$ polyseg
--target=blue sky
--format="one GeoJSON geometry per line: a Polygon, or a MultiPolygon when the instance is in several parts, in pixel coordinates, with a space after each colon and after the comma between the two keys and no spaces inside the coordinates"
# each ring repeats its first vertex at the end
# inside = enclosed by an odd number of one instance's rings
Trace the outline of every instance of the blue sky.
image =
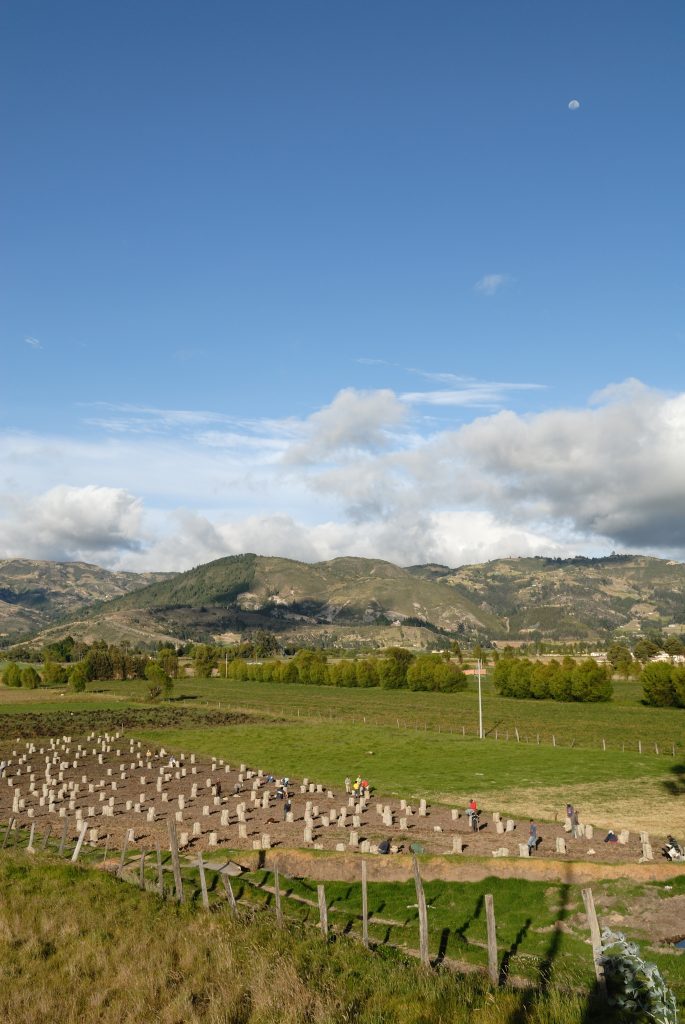
{"type": "Polygon", "coordinates": [[[402,560],[471,561],[502,554],[639,550],[684,557],[683,387],[683,33],[682,3],[392,2],[336,4],[315,1],[95,3],[23,0],[3,7],[0,26],[1,221],[0,556],[84,558],[115,566],[177,568],[243,548],[312,559],[350,552],[402,560]]]}

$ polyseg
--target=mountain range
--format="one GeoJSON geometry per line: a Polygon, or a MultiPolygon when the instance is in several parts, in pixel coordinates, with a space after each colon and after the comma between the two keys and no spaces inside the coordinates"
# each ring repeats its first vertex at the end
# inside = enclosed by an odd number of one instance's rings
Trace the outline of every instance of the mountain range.
{"type": "Polygon", "coordinates": [[[431,648],[459,638],[518,642],[535,639],[573,641],[604,640],[620,632],[636,634],[668,628],[685,633],[685,564],[644,556],[614,555],[603,558],[508,558],[454,568],[435,564],[400,567],[383,560],[347,557],[312,564],[276,557],[247,554],[224,557],[182,573],[147,573],[113,572],[87,563],[34,561],[22,559],[0,561],[0,641],[6,645],[20,640],[44,642],[69,634],[79,639],[154,645],[161,641],[233,641],[256,629],[269,629],[292,642],[357,646],[400,644],[431,648]]]}

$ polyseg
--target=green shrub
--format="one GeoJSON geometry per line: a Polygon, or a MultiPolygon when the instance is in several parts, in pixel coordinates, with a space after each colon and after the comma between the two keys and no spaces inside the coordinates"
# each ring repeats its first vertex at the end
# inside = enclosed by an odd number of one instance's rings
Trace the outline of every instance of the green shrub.
{"type": "Polygon", "coordinates": [[[5,667],[3,671],[2,678],[4,685],[11,687],[21,687],[21,673],[19,668],[14,662],[10,662],[5,667]]]}
{"type": "Polygon", "coordinates": [[[88,675],[83,663],[80,662],[73,665],[69,673],[69,684],[72,690],[76,692],[85,692],[86,686],[88,679],[88,675]]]}
{"type": "Polygon", "coordinates": [[[641,957],[637,945],[630,943],[622,933],[615,933],[605,928],[602,934],[602,951],[601,962],[604,967],[609,994],[609,1002],[620,1009],[632,1024],[677,1024],[677,1013],[675,997],[666,984],[656,965],[644,961],[641,957]]]}
{"type": "Polygon", "coordinates": [[[681,666],[676,667],[666,662],[650,662],[643,669],[641,675],[645,702],[650,705],[661,707],[685,707],[685,670],[681,666]]]}
{"type": "Polygon", "coordinates": [[[26,666],[21,673],[21,686],[28,689],[34,689],[40,686],[41,680],[40,676],[33,666],[26,666]]]}
{"type": "Polygon", "coordinates": [[[43,673],[43,681],[45,685],[64,686],[68,683],[68,675],[66,670],[63,666],[49,660],[45,662],[43,673]]]}

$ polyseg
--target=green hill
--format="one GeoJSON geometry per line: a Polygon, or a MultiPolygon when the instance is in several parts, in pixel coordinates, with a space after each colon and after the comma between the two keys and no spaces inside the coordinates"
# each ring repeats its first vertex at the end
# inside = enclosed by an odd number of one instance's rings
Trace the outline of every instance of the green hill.
{"type": "Polygon", "coordinates": [[[499,559],[482,564],[450,569],[440,566],[414,566],[409,570],[416,575],[454,587],[458,592],[483,603],[503,624],[506,636],[513,638],[586,639],[605,638],[617,632],[648,632],[672,626],[685,628],[685,564],[644,556],[612,555],[604,558],[553,559],[540,557],[499,559]]]}
{"type": "Polygon", "coordinates": [[[642,556],[615,555],[604,558],[551,559],[539,557],[502,559],[453,569],[436,563],[402,568],[380,559],[344,557],[314,564],[250,553],[221,558],[179,574],[114,573],[81,563],[0,562],[0,616],[7,639],[31,632],[46,641],[70,631],[75,637],[149,645],[168,640],[231,641],[258,627],[274,631],[295,642],[326,645],[372,646],[402,643],[431,648],[455,637],[506,640],[600,641],[622,632],[645,633],[670,627],[676,632],[685,632],[685,564],[642,556]]]}
{"type": "Polygon", "coordinates": [[[70,618],[99,601],[106,601],[175,574],[155,573],[112,572],[95,565],[79,562],[56,562],[21,559],[0,560],[0,638],[8,642],[26,634],[30,635],[46,628],[53,623],[70,618]]]}
{"type": "Polygon", "coordinates": [[[306,642],[316,642],[317,636],[325,633],[331,643],[338,639],[362,644],[398,642],[397,628],[414,628],[433,635],[484,635],[501,629],[498,619],[452,587],[424,579],[390,563],[380,560],[349,557],[313,564],[287,559],[246,554],[221,558],[105,603],[98,603],[83,611],[80,622],[70,624],[70,632],[84,636],[122,636],[128,626],[132,630],[131,640],[145,632],[152,636],[199,640],[226,639],[258,627],[306,637],[306,642]]]}

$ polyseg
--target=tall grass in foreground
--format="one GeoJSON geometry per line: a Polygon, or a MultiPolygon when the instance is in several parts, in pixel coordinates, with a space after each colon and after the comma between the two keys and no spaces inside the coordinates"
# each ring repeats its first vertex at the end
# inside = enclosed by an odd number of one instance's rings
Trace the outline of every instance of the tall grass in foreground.
{"type": "Polygon", "coordinates": [[[66,1024],[140,1024],[300,1024],[353,1024],[580,1024],[611,1020],[606,1010],[594,1012],[585,995],[551,988],[547,992],[490,990],[480,975],[457,976],[446,970],[426,971],[412,959],[387,949],[368,954],[357,942],[340,937],[326,945],[314,931],[295,926],[277,930],[272,916],[258,912],[235,921],[226,910],[209,914],[162,900],[102,873],[50,862],[31,863],[24,853],[4,852],[0,858],[0,1019],[7,1024],[31,1024],[51,1020],[66,1024]]]}

